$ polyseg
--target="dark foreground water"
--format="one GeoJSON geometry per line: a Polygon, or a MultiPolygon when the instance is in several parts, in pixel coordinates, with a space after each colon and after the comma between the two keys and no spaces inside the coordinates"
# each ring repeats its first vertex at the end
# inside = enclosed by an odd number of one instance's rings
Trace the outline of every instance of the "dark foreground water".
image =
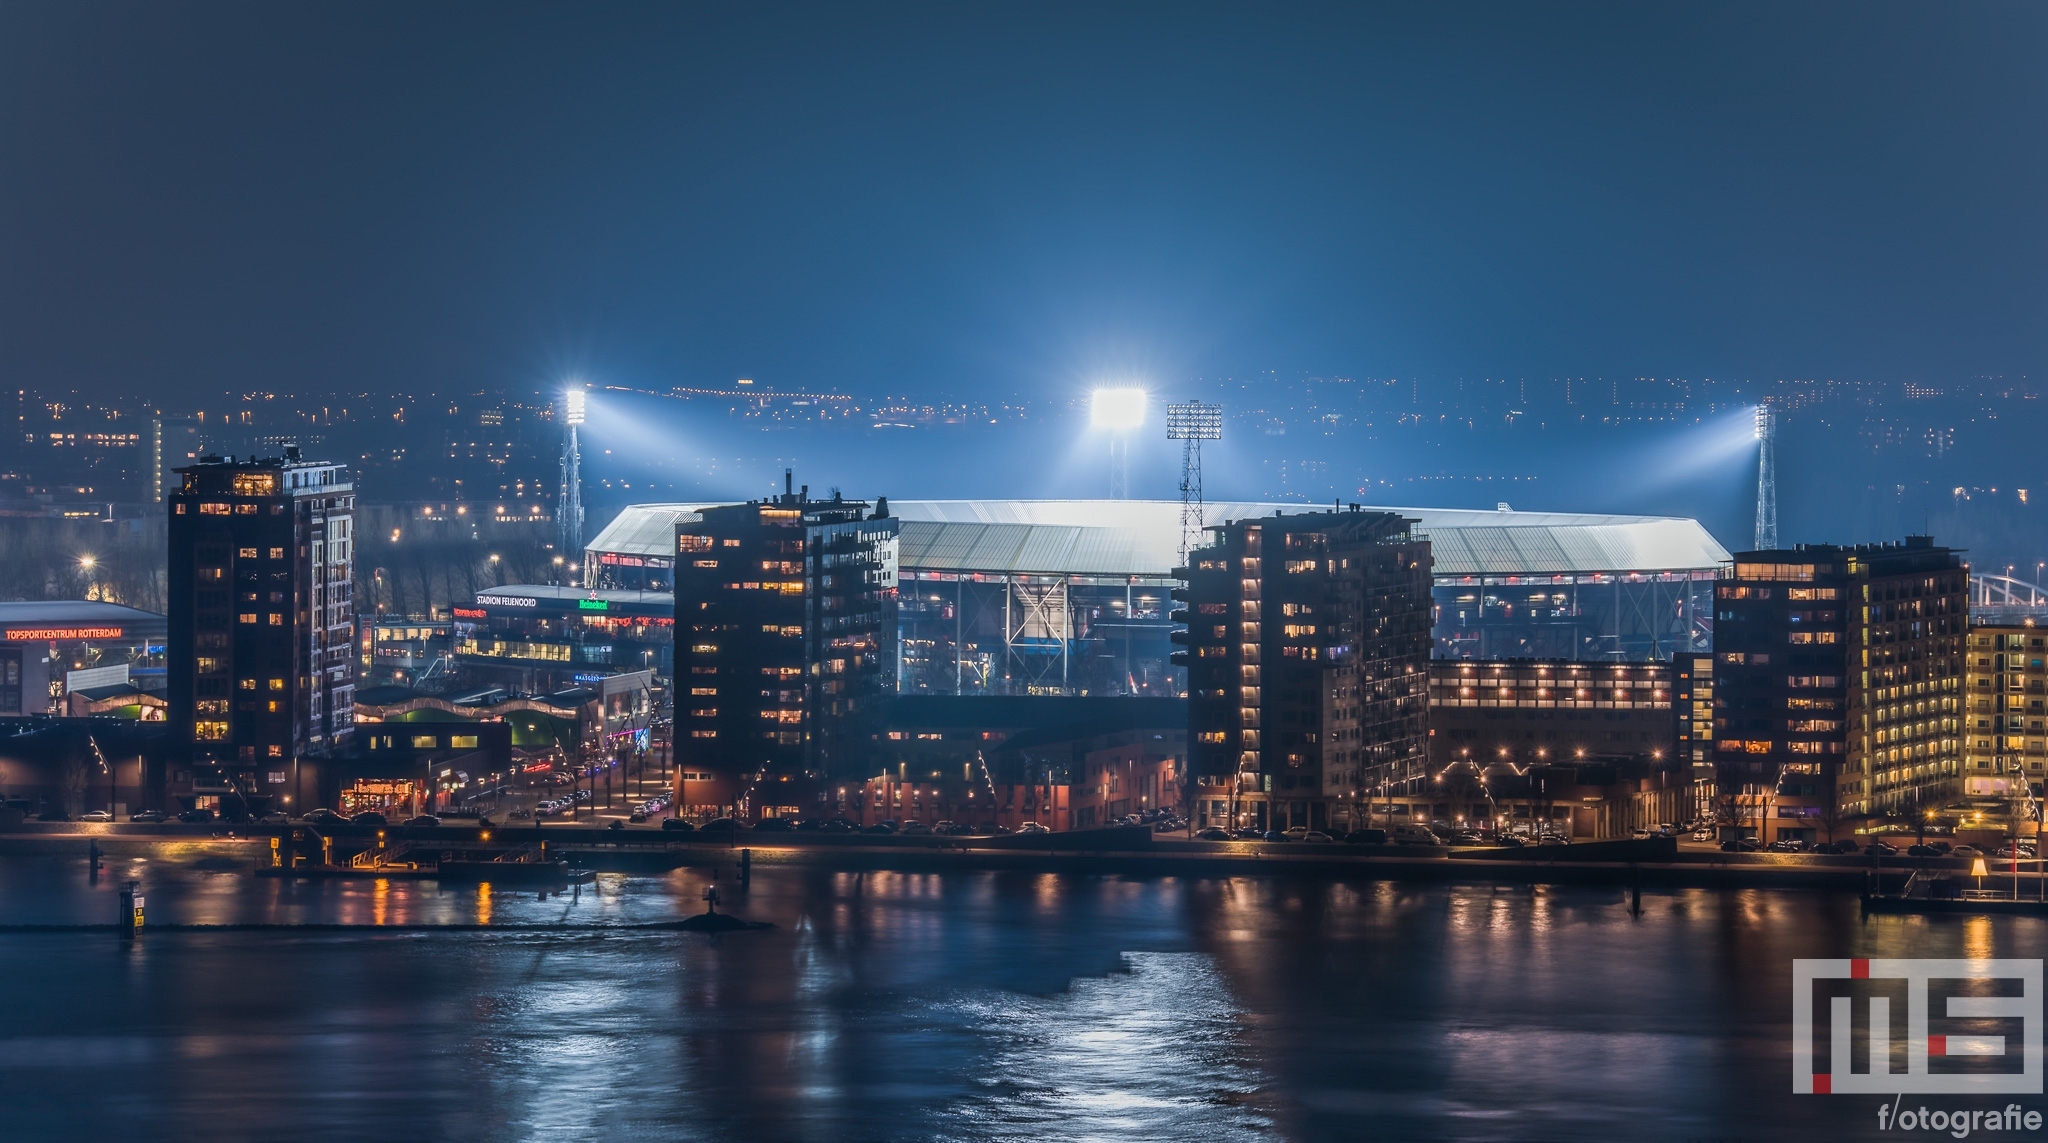
{"type": "Polygon", "coordinates": [[[585,922],[578,932],[152,931],[129,947],[108,933],[0,934],[0,1139],[638,1140],[1875,1139],[1875,1097],[1790,1095],[1790,960],[1818,956],[2041,956],[2048,927],[2032,919],[1859,918],[1854,898],[1784,892],[1646,892],[1635,916],[1623,891],[1245,878],[1213,880],[989,874],[850,874],[761,867],[748,891],[721,883],[728,906],[777,929],[722,937],[606,928],[697,913],[709,869],[654,877],[605,876],[576,900],[420,883],[285,883],[209,869],[203,850],[115,864],[95,888],[78,860],[0,858],[0,924],[109,921],[118,880],[142,877],[153,922],[585,922]]]}

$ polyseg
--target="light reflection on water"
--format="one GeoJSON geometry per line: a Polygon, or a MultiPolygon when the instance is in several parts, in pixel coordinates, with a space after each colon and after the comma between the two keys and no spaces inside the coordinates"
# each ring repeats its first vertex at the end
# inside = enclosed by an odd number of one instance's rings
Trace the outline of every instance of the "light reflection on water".
{"type": "Polygon", "coordinates": [[[698,913],[710,869],[634,878],[607,873],[572,896],[406,882],[280,882],[197,868],[200,849],[162,861],[115,863],[123,872],[88,888],[79,861],[0,859],[0,923],[109,922],[119,879],[143,879],[153,922],[580,923],[573,932],[149,932],[131,949],[105,933],[0,935],[8,1017],[0,1022],[0,1097],[9,1139],[73,1138],[88,1130],[171,1138],[1074,1140],[1856,1138],[1867,1126],[1860,1104],[1787,1094],[1789,963],[1796,956],[2040,956],[2047,926],[2027,918],[1860,918],[1853,897],[1757,891],[1644,894],[1639,916],[1619,889],[1409,885],[1272,878],[1184,879],[757,869],[750,888],[718,880],[729,910],[777,924],[772,932],[715,938],[616,927],[698,913]]]}

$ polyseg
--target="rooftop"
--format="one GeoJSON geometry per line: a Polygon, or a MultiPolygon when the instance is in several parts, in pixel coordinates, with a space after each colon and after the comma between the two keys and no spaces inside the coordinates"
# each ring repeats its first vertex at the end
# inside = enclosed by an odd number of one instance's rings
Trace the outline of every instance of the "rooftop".
{"type": "Polygon", "coordinates": [[[10,629],[37,626],[69,627],[84,626],[106,627],[163,628],[167,620],[163,615],[116,604],[82,600],[0,602],[0,628],[10,629]]]}

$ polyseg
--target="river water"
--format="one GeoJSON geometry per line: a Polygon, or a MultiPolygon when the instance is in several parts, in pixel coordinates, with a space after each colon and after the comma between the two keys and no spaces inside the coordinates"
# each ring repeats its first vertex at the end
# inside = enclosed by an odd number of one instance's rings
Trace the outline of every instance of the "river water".
{"type": "Polygon", "coordinates": [[[619,928],[698,913],[712,869],[601,878],[572,898],[419,883],[282,883],[197,848],[113,864],[95,887],[79,859],[0,858],[0,924],[106,923],[118,881],[141,880],[151,923],[359,923],[361,930],[149,931],[130,945],[107,932],[0,932],[0,1138],[620,1140],[1878,1139],[1874,1097],[1790,1095],[1790,972],[1796,956],[2042,957],[2048,926],[2031,918],[1861,918],[1853,896],[1773,891],[1646,892],[1637,911],[1622,890],[1243,877],[1217,880],[982,873],[851,873],[762,865],[744,890],[719,870],[726,909],[777,927],[724,937],[619,928]],[[576,923],[574,931],[411,932],[395,925],[576,923]]]}

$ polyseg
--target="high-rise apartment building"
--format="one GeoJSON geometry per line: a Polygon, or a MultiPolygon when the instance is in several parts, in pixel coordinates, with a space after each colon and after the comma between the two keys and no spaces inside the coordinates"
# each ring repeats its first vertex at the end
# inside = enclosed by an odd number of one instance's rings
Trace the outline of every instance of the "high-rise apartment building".
{"type": "Polygon", "coordinates": [[[1737,829],[1768,839],[1816,840],[1853,820],[1893,810],[1918,810],[1962,795],[1964,647],[1968,621],[1968,569],[1956,551],[1936,546],[1928,537],[1909,537],[1904,543],[1860,546],[1802,545],[1790,550],[1738,553],[1716,585],[1713,754],[1722,801],[1737,829]]]}
{"type": "Polygon", "coordinates": [[[1688,768],[1697,801],[1687,817],[1694,820],[1710,820],[1714,817],[1717,788],[1714,749],[1714,656],[1710,653],[1682,652],[1674,656],[1672,667],[1672,703],[1678,764],[1688,768]]]}
{"type": "Polygon", "coordinates": [[[328,752],[351,737],[354,677],[352,575],[354,495],[349,470],[340,464],[303,460],[292,447],[281,458],[240,460],[208,456],[178,471],[182,484],[169,497],[167,700],[171,727],[190,748],[198,788],[219,782],[252,802],[315,787],[299,780],[298,767],[305,756],[328,752]]]}
{"type": "Polygon", "coordinates": [[[1405,792],[1425,780],[1431,612],[1431,549],[1410,518],[1355,509],[1239,520],[1210,530],[1215,542],[1192,553],[1177,619],[1188,627],[1174,636],[1187,644],[1192,796],[1205,803],[1225,802],[1236,825],[1265,829],[1363,824],[1366,799],[1405,792]]]}
{"type": "Polygon", "coordinates": [[[886,501],[810,500],[807,488],[762,501],[708,508],[677,527],[675,585],[676,750],[680,766],[735,778],[751,815],[779,816],[808,812],[832,782],[863,779],[875,749],[881,703],[895,690],[897,520],[888,515],[886,501]]]}
{"type": "Polygon", "coordinates": [[[2039,797],[2044,783],[2044,764],[2048,764],[2048,713],[2044,713],[2044,695],[2048,693],[2048,628],[2018,625],[1979,625],[1971,628],[1966,655],[1964,785],[1967,796],[1998,797],[2029,792],[2039,797]]]}

